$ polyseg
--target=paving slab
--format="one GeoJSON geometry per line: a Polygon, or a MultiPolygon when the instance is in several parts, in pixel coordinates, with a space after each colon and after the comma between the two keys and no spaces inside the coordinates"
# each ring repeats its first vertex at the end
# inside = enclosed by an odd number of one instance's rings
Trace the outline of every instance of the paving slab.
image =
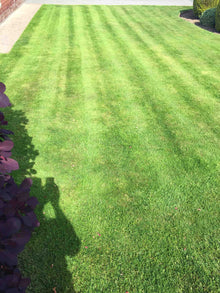
{"type": "Polygon", "coordinates": [[[20,36],[35,14],[38,11],[42,4],[36,3],[37,4],[32,4],[24,3],[7,18],[4,22],[0,24],[0,53],[9,53],[12,48],[17,40],[18,40],[20,36]]]}
{"type": "Polygon", "coordinates": [[[193,0],[27,0],[26,3],[34,3],[47,4],[68,5],[151,5],[170,6],[192,6],[193,4],[193,0]]]}

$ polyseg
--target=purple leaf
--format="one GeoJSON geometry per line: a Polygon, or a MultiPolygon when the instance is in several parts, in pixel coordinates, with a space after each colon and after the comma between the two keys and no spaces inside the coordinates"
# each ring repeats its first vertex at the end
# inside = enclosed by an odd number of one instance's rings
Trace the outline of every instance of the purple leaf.
{"type": "Polygon", "coordinates": [[[4,140],[6,141],[0,142],[0,151],[11,151],[12,147],[13,149],[14,143],[10,140],[4,140]]]}
{"type": "Polygon", "coordinates": [[[9,288],[11,289],[8,289],[4,292],[7,293],[20,293],[18,289],[14,288],[9,288]]]}
{"type": "Polygon", "coordinates": [[[6,264],[8,266],[12,266],[17,265],[17,259],[16,255],[13,254],[9,252],[4,250],[0,250],[0,263],[2,264],[6,264]]]}
{"type": "Polygon", "coordinates": [[[25,191],[27,192],[18,193],[17,192],[16,197],[19,203],[23,203],[27,201],[29,199],[30,195],[29,196],[29,191],[25,191]]]}
{"type": "Polygon", "coordinates": [[[31,236],[31,232],[19,232],[18,234],[14,236],[9,239],[7,239],[3,241],[0,242],[7,247],[7,250],[13,253],[17,253],[16,254],[20,252],[24,249],[25,244],[30,240],[31,236]]]}
{"type": "Polygon", "coordinates": [[[15,217],[11,217],[13,218],[9,218],[6,222],[8,229],[8,233],[11,233],[8,235],[11,235],[16,233],[20,230],[21,226],[21,222],[19,218],[15,217]]]}
{"type": "Polygon", "coordinates": [[[11,106],[11,104],[8,97],[3,93],[0,92],[0,107],[3,108],[10,106],[11,106]]]}
{"type": "Polygon", "coordinates": [[[10,192],[9,194],[8,191],[6,189],[2,189],[4,190],[1,190],[0,194],[0,198],[5,201],[8,201],[12,199],[10,192]]]}
{"type": "Polygon", "coordinates": [[[9,158],[10,157],[12,153],[9,151],[0,151],[0,155],[6,158],[9,158]]]}
{"type": "Polygon", "coordinates": [[[0,233],[2,238],[6,238],[16,233],[20,230],[21,226],[21,222],[19,218],[14,217],[10,217],[6,222],[0,224],[0,233]]]}
{"type": "Polygon", "coordinates": [[[24,192],[22,191],[27,191],[28,190],[29,191],[32,184],[32,180],[29,178],[25,178],[19,187],[19,193],[20,191],[24,192]]]}
{"type": "Polygon", "coordinates": [[[1,111],[0,114],[0,121],[4,121],[4,115],[1,111]]]}
{"type": "Polygon", "coordinates": [[[4,93],[6,89],[6,87],[4,83],[0,82],[0,93],[4,93]]]}
{"type": "Polygon", "coordinates": [[[5,204],[5,206],[3,210],[6,217],[12,217],[14,216],[16,212],[16,208],[15,203],[12,202],[12,200],[10,201],[9,202],[5,204]]]}
{"type": "Polygon", "coordinates": [[[7,235],[7,227],[6,222],[2,223],[0,225],[0,237],[3,238],[8,237],[4,235],[7,235]]]}
{"type": "Polygon", "coordinates": [[[0,198],[0,209],[3,208],[5,204],[4,203],[0,198]]]}
{"type": "Polygon", "coordinates": [[[4,174],[6,173],[10,173],[11,171],[19,169],[19,165],[18,165],[17,161],[14,160],[9,158],[5,159],[4,157],[0,157],[0,173],[4,174]]]}
{"type": "Polygon", "coordinates": [[[4,129],[0,129],[0,132],[4,134],[14,134],[12,131],[4,129]]]}
{"type": "Polygon", "coordinates": [[[15,273],[6,276],[5,279],[8,287],[10,288],[17,287],[17,285],[21,276],[18,273],[14,272],[15,273]]]}
{"type": "Polygon", "coordinates": [[[7,125],[8,123],[8,122],[4,120],[4,115],[1,111],[0,114],[0,124],[3,125],[7,125]]]}
{"type": "Polygon", "coordinates": [[[5,176],[1,175],[0,176],[0,189],[2,189],[5,183],[5,176]]]}
{"type": "Polygon", "coordinates": [[[19,283],[19,289],[26,289],[26,288],[30,283],[30,279],[28,278],[23,278],[25,279],[21,279],[19,283]]]}
{"type": "Polygon", "coordinates": [[[1,278],[0,281],[0,290],[4,292],[6,288],[7,284],[6,283],[5,278],[1,278]]]}
{"type": "Polygon", "coordinates": [[[26,203],[33,209],[35,208],[38,203],[39,205],[39,203],[36,197],[32,197],[28,199],[26,203]]]}
{"type": "Polygon", "coordinates": [[[38,221],[36,215],[35,216],[34,212],[29,212],[31,213],[26,213],[28,214],[22,217],[22,218],[24,225],[28,226],[29,227],[36,227],[38,225],[38,221]]]}
{"type": "Polygon", "coordinates": [[[6,243],[7,246],[7,251],[10,253],[14,253],[12,254],[18,255],[18,253],[19,253],[24,249],[25,245],[25,244],[22,246],[20,246],[16,245],[16,243],[12,241],[9,240],[6,242],[5,241],[1,243],[4,243],[2,244],[6,243]]]}

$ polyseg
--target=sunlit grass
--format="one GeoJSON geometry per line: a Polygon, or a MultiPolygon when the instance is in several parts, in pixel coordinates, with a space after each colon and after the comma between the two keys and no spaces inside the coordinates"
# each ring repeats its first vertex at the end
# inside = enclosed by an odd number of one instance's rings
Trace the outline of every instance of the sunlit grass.
{"type": "Polygon", "coordinates": [[[27,292],[52,292],[56,286],[57,293],[72,292],[191,292],[218,292],[219,224],[219,149],[220,36],[203,30],[179,18],[180,7],[120,6],[52,6],[42,6],[9,55],[0,55],[0,80],[5,83],[14,108],[5,111],[9,126],[15,133],[13,158],[18,160],[21,169],[13,174],[19,183],[24,176],[31,176],[33,180],[32,195],[36,196],[41,204],[35,209],[41,226],[37,229],[20,258],[20,265],[23,275],[31,277],[32,282],[27,292]]]}

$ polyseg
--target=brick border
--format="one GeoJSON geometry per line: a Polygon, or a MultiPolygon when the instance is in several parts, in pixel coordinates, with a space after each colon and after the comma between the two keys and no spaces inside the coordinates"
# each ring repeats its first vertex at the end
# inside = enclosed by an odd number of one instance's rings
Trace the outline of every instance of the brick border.
{"type": "Polygon", "coordinates": [[[1,3],[0,8],[0,23],[4,21],[7,17],[21,5],[25,0],[0,0],[1,3]]]}

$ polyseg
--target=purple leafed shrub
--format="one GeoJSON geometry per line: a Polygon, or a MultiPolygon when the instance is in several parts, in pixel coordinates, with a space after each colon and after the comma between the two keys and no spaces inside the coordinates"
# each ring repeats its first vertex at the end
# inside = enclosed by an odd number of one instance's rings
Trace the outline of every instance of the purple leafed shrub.
{"type": "MultiPolygon", "coordinates": [[[[17,267],[18,260],[17,259],[18,254],[24,249],[26,243],[30,240],[33,229],[40,225],[34,212],[35,208],[39,201],[34,197],[29,197],[30,188],[32,184],[32,180],[27,178],[19,185],[16,184],[13,179],[8,173],[19,168],[17,161],[10,158],[12,149],[14,145],[8,136],[14,132],[0,128],[0,293],[23,293],[30,282],[30,279],[22,279],[19,269],[17,267]]],[[[11,105],[8,98],[4,93],[6,88],[4,84],[0,82],[0,107],[4,108],[11,105]]],[[[4,120],[4,116],[2,112],[0,112],[0,125],[7,125],[7,121],[4,120]]]]}

